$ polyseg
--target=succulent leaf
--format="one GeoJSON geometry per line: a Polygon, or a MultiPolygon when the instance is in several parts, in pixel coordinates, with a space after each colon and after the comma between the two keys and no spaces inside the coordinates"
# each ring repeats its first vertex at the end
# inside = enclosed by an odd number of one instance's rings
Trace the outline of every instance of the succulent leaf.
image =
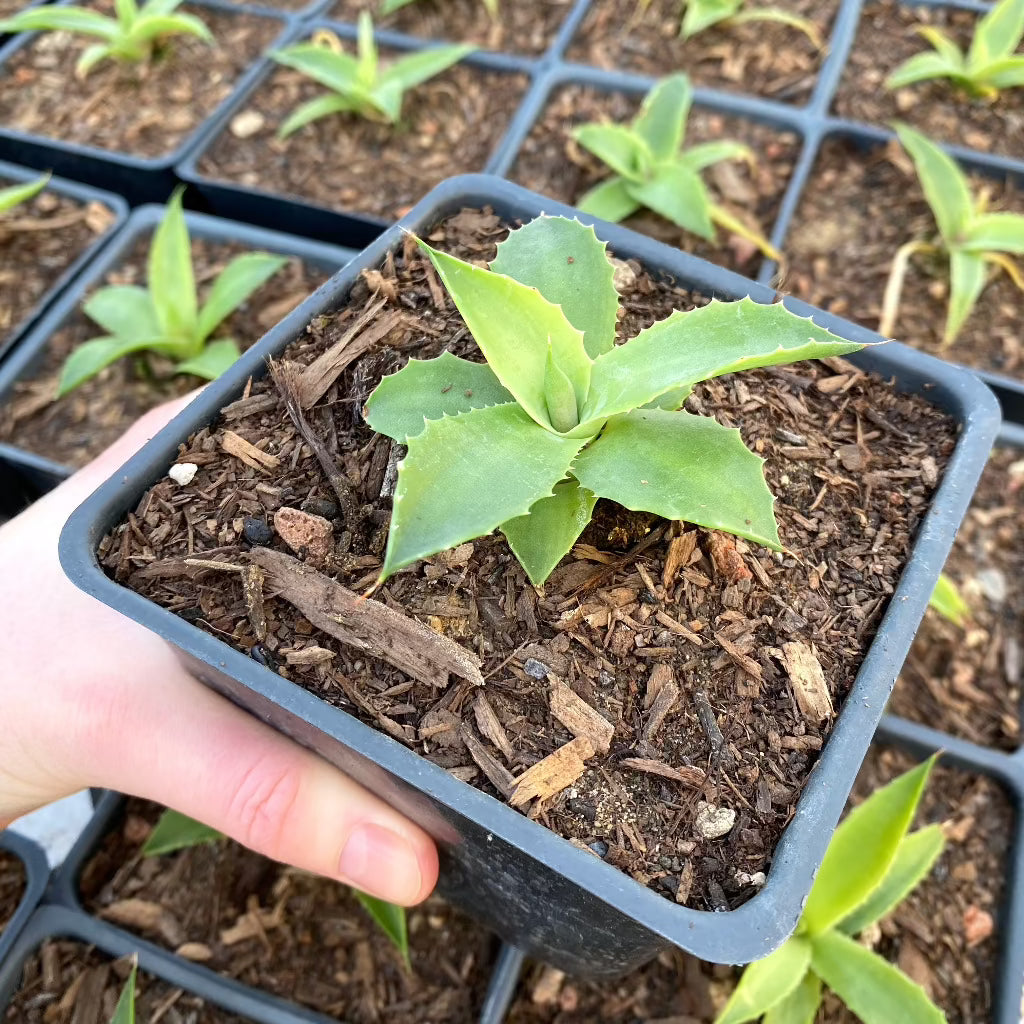
{"type": "Polygon", "coordinates": [[[765,1014],[762,1024],[814,1024],[822,997],[822,988],[820,979],[809,970],[798,986],[787,996],[773,1007],[765,1014]]]}
{"type": "Polygon", "coordinates": [[[723,1010],[715,1020],[715,1024],[741,1024],[758,1019],[794,992],[804,979],[811,961],[811,947],[808,941],[799,937],[794,937],[763,959],[750,964],[746,969],[723,1010]]]}
{"type": "Polygon", "coordinates": [[[655,160],[663,161],[675,156],[683,144],[687,120],[692,106],[692,87],[687,76],[682,74],[673,74],[659,81],[647,94],[631,129],[646,142],[655,160]]]}
{"type": "Polygon", "coordinates": [[[948,312],[943,344],[948,345],[954,341],[977,302],[987,282],[987,266],[984,254],[954,248],[949,252],[950,264],[950,284],[948,312]]]}
{"type": "Polygon", "coordinates": [[[621,177],[613,177],[593,187],[577,200],[576,207],[583,212],[613,223],[621,222],[642,208],[642,204],[630,194],[628,181],[621,177]]]}
{"type": "Polygon", "coordinates": [[[204,824],[171,809],[167,809],[162,814],[141,850],[141,856],[146,857],[158,856],[203,844],[220,841],[225,838],[222,833],[204,824]]]}

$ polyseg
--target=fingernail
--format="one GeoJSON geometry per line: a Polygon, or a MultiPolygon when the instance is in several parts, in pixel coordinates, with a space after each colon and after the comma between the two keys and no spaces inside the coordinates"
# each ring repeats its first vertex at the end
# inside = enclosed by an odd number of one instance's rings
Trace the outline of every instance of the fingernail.
{"type": "Polygon", "coordinates": [[[393,903],[408,904],[419,895],[422,885],[422,876],[416,852],[407,840],[387,828],[371,823],[364,823],[354,828],[341,854],[338,870],[346,881],[363,891],[393,903]]]}

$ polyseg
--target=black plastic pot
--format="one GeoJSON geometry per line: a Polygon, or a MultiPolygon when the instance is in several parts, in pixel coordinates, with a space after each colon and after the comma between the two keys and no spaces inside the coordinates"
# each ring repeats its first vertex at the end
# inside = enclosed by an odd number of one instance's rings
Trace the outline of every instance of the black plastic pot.
{"type": "MultiPolygon", "coordinates": [[[[194,147],[202,131],[201,125],[171,153],[155,157],[140,157],[127,153],[22,132],[0,124],[0,160],[9,160],[34,168],[45,170],[120,194],[132,205],[150,202],[165,202],[177,182],[173,169],[194,147]]],[[[279,14],[263,10],[248,10],[222,0],[194,0],[196,6],[225,14],[244,14],[271,19],[280,23],[282,34],[291,22],[279,14]]],[[[0,49],[0,74],[8,58],[35,38],[38,33],[25,33],[14,37],[0,49]]],[[[245,90],[257,72],[258,62],[254,62],[239,78],[234,90],[219,106],[212,116],[230,104],[235,94],[245,90]]]]}
{"type": "MultiPolygon", "coordinates": [[[[45,316],[0,366],[0,403],[4,402],[16,382],[39,366],[51,336],[76,313],[83,296],[129,253],[139,238],[152,232],[160,222],[166,209],[162,206],[150,205],[135,210],[122,228],[90,266],[52,306],[45,316]]],[[[268,230],[188,212],[185,220],[191,237],[226,242],[237,242],[253,248],[298,257],[311,264],[332,273],[344,266],[354,255],[353,251],[268,230]]],[[[0,496],[9,486],[18,504],[16,511],[58,483],[70,474],[68,467],[8,444],[0,443],[0,496]]],[[[315,295],[324,292],[326,283],[315,295]]]]}
{"type": "MultiPolygon", "coordinates": [[[[207,212],[269,227],[286,224],[298,235],[356,247],[369,246],[392,222],[378,216],[326,207],[301,198],[207,177],[197,168],[204,155],[227,130],[232,119],[280,65],[265,57],[244,89],[239,89],[215,117],[209,119],[195,145],[176,168],[179,178],[190,184],[207,212]]],[[[482,69],[512,74],[521,73],[532,79],[537,65],[526,59],[478,51],[461,62],[482,69]]],[[[356,29],[337,21],[296,22],[279,44],[295,42],[319,27],[329,28],[348,41],[355,39],[356,29]]],[[[379,45],[410,52],[434,48],[438,45],[394,33],[380,32],[375,34],[379,45]]],[[[505,150],[504,138],[498,144],[482,171],[493,172],[505,150]]],[[[523,120],[523,104],[511,122],[505,138],[517,132],[523,120]]],[[[524,99],[532,94],[528,86],[524,99]]]]}
{"type": "Polygon", "coordinates": [[[14,855],[23,863],[26,880],[25,891],[18,907],[5,928],[0,931],[0,964],[2,964],[9,950],[14,946],[19,934],[42,898],[48,883],[50,872],[45,852],[27,838],[9,830],[0,831],[0,849],[14,855]]]}
{"type": "MultiPolygon", "coordinates": [[[[303,330],[313,314],[339,307],[363,268],[378,268],[389,250],[402,244],[403,227],[421,234],[446,215],[467,206],[489,205],[509,220],[573,211],[495,178],[468,175],[436,189],[402,222],[362,253],[317,296],[285,320],[74,513],[60,540],[63,569],[78,586],[169,640],[193,675],[276,728],[316,751],[425,827],[438,841],[442,854],[441,893],[517,947],[573,974],[610,977],[639,965],[672,942],[706,960],[736,964],[763,957],[790,935],[852,783],[970,499],[999,423],[997,402],[975,376],[895,343],[856,354],[856,364],[894,379],[900,389],[925,394],[962,424],[957,447],[920,531],[912,555],[834,729],[776,851],[766,886],[750,902],[732,912],[712,913],[679,907],[489,796],[461,782],[391,739],[327,704],[193,626],[108,579],[96,563],[96,544],[150,484],[163,476],[180,443],[240,393],[247,378],[265,373],[265,357],[278,353],[303,330]]],[[[774,291],[621,228],[583,217],[620,258],[635,258],[652,270],[705,295],[773,302],[774,291]]],[[[871,332],[793,301],[786,305],[850,340],[875,341],[871,332]]]]}
{"type": "MultiPolygon", "coordinates": [[[[51,178],[46,187],[47,191],[71,198],[81,203],[99,202],[111,210],[113,217],[111,226],[76,258],[62,273],[47,292],[42,295],[36,304],[19,323],[14,325],[0,341],[0,361],[38,320],[44,311],[76,277],[101,249],[103,245],[120,227],[127,218],[128,208],[124,200],[119,196],[59,178],[51,178]]],[[[0,178],[14,183],[23,183],[39,178],[39,173],[16,165],[0,161],[0,178]]]]}

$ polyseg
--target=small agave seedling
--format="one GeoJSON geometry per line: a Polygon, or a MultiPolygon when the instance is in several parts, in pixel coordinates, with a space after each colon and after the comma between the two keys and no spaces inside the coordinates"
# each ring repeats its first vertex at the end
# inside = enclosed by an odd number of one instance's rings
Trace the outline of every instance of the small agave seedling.
{"type": "Polygon", "coordinates": [[[957,627],[963,628],[970,616],[970,609],[955,583],[944,573],[941,573],[929,602],[929,606],[957,627]]]}
{"type": "Polygon", "coordinates": [[[133,960],[131,969],[127,980],[121,992],[113,1015],[109,1024],[135,1024],[136,1020],[135,1003],[137,979],[137,955],[133,960]]]}
{"type": "Polygon", "coordinates": [[[835,831],[793,937],[767,957],[748,966],[715,1024],[741,1024],[763,1017],[765,1024],[814,1024],[824,985],[831,989],[864,1024],[940,1024],[947,1019],[918,985],[894,966],[853,938],[895,909],[926,876],[945,847],[941,827],[934,824],[907,834],[936,757],[932,758],[882,787],[850,813],[835,831]]]}
{"type": "MultiPolygon", "coordinates": [[[[171,809],[167,809],[162,814],[141,851],[143,857],[158,856],[209,843],[216,843],[226,838],[221,832],[171,809]]],[[[403,907],[397,906],[352,888],[351,892],[377,925],[398,949],[407,968],[411,970],[411,966],[406,913],[403,907]]]]}
{"type": "Polygon", "coordinates": [[[231,338],[208,339],[217,326],[288,262],[286,257],[261,253],[247,253],[234,258],[217,277],[203,306],[199,308],[191,254],[191,245],[182,208],[182,189],[177,189],[169,202],[166,214],[154,234],[148,257],[148,289],[132,285],[111,285],[92,294],[83,305],[83,311],[110,334],[84,342],[73,351],[63,365],[58,388],[58,397],[66,394],[116,360],[133,353],[152,352],[175,361],[174,373],[195,375],[212,381],[227,369],[241,355],[237,343],[231,338]]]}
{"type": "Polygon", "coordinates": [[[615,176],[592,188],[574,204],[581,210],[608,221],[619,222],[645,207],[684,229],[711,241],[715,236],[715,223],[755,244],[767,257],[781,261],[781,255],[763,236],[740,221],[719,204],[713,202],[700,176],[704,169],[723,160],[743,160],[753,165],[755,158],[749,147],[736,141],[722,140],[682,148],[693,97],[691,84],[684,74],[674,74],[660,81],[650,90],[632,124],[590,123],[573,129],[573,138],[615,172],[615,176]]]}
{"type": "Polygon", "coordinates": [[[1024,215],[1007,212],[986,212],[987,196],[983,193],[976,201],[971,194],[966,177],[947,154],[924,136],[905,125],[896,122],[894,127],[903,146],[913,160],[921,185],[938,227],[940,237],[936,243],[914,240],[904,243],[894,258],[884,295],[879,332],[887,337],[893,333],[903,283],[909,260],[916,253],[946,253],[949,259],[950,293],[943,345],[952,344],[978,300],[986,284],[990,265],[1004,270],[1015,284],[1024,291],[1024,277],[1009,254],[1024,254],[1024,215]]]}
{"type": "Polygon", "coordinates": [[[893,90],[923,81],[944,78],[973,97],[992,100],[996,98],[1001,90],[1024,85],[1024,55],[1015,53],[1024,35],[1024,0],[1000,0],[977,24],[973,38],[966,54],[941,30],[932,26],[919,26],[916,31],[935,48],[911,57],[892,73],[886,81],[886,89],[893,90]]]}
{"type": "Polygon", "coordinates": [[[744,446],[738,430],[725,428],[714,419],[678,411],[695,383],[735,371],[851,352],[863,347],[842,340],[779,305],[758,305],[749,299],[675,312],[619,347],[615,345],[618,298],[606,249],[592,228],[566,218],[541,216],[507,236],[487,271],[417,242],[432,262],[487,361],[482,365],[446,353],[427,361],[412,360],[397,373],[380,381],[363,410],[370,427],[409,447],[400,465],[381,581],[404,566],[500,528],[534,584],[541,585],[587,525],[598,496],[627,507],[726,531],[777,549],[780,543],[761,460],[744,446]]]}
{"type": "Polygon", "coordinates": [[[269,54],[276,62],[295,69],[332,91],[301,105],[285,120],[279,131],[279,137],[286,137],[305,125],[328,115],[344,112],[393,124],[399,120],[405,92],[446,70],[475,49],[472,45],[465,44],[437,47],[397,58],[384,68],[380,68],[372,20],[368,12],[361,11],[358,22],[357,57],[345,53],[337,36],[326,30],[316,32],[311,41],[292,45],[269,54]]]}
{"type": "Polygon", "coordinates": [[[44,189],[51,176],[48,172],[37,180],[23,184],[19,184],[0,189],[0,214],[6,213],[22,203],[32,198],[44,189]]]}
{"type": "Polygon", "coordinates": [[[747,22],[773,22],[786,25],[804,34],[818,50],[824,49],[824,42],[816,25],[809,20],[777,8],[756,8],[744,9],[746,0],[684,0],[680,34],[686,40],[714,25],[724,23],[735,25],[747,22]]]}
{"type": "MultiPolygon", "coordinates": [[[[386,16],[417,1],[415,0],[383,0],[380,11],[383,16],[386,16]]],[[[482,0],[484,6],[492,19],[496,19],[498,15],[498,0],[482,0]]]]}
{"type": "Polygon", "coordinates": [[[0,20],[0,32],[64,31],[98,37],[102,42],[86,47],[76,66],[76,74],[83,78],[101,61],[108,58],[127,63],[141,62],[150,60],[159,41],[173,35],[190,34],[212,43],[213,37],[205,23],[194,15],[174,13],[183,0],[148,0],[141,9],[135,0],[116,0],[116,18],[110,18],[90,9],[71,6],[42,6],[24,10],[6,20],[0,20]]]}

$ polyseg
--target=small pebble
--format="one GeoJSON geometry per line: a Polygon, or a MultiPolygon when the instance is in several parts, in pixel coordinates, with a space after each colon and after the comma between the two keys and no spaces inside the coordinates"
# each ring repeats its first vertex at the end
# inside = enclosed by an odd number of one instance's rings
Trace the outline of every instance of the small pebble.
{"type": "Polygon", "coordinates": [[[607,856],[609,849],[607,842],[599,839],[587,845],[591,850],[600,857],[603,858],[607,856]]]}
{"type": "Polygon", "coordinates": [[[197,474],[198,466],[193,463],[180,463],[171,466],[168,473],[170,479],[180,486],[185,486],[191,483],[197,474]]]}
{"type": "Polygon", "coordinates": [[[286,507],[274,512],[274,527],[279,535],[294,552],[314,566],[322,566],[333,552],[334,544],[332,524],[326,519],[295,508],[286,507]]]}
{"type": "Polygon", "coordinates": [[[1008,586],[1005,574],[999,568],[982,569],[977,575],[977,581],[988,600],[996,606],[1000,606],[1006,601],[1008,593],[1008,586]]]}
{"type": "Polygon", "coordinates": [[[545,664],[533,658],[528,658],[524,663],[523,670],[529,676],[537,680],[546,680],[549,670],[545,664]]]}
{"type": "Polygon", "coordinates": [[[266,519],[259,517],[246,517],[243,524],[243,535],[248,542],[255,546],[266,546],[270,544],[273,538],[273,531],[266,519]]]}
{"type": "Polygon", "coordinates": [[[302,510],[329,520],[336,519],[339,513],[337,504],[335,502],[325,498],[311,498],[303,502],[301,506],[302,510]]]}
{"type": "Polygon", "coordinates": [[[737,814],[735,810],[729,808],[717,807],[704,801],[700,801],[695,819],[695,831],[702,837],[706,839],[718,838],[728,833],[735,823],[737,814]]]}
{"type": "Polygon", "coordinates": [[[232,119],[229,126],[231,134],[235,137],[241,139],[247,139],[259,132],[265,126],[265,116],[256,110],[249,109],[241,112],[232,119]]]}

